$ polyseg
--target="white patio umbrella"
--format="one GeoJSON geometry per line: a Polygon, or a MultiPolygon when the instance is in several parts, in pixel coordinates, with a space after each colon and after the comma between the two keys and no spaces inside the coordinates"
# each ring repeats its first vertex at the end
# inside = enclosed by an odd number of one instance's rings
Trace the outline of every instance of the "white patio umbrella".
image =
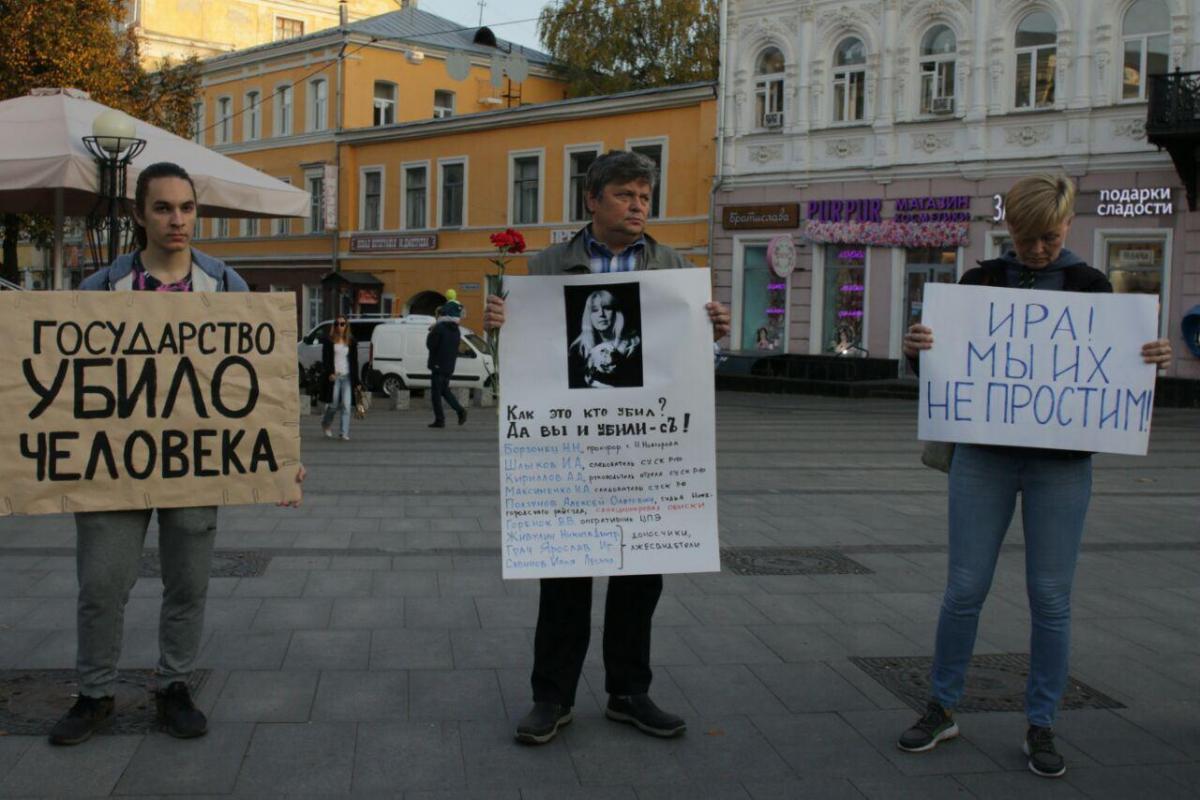
{"type": "MultiPolygon", "coordinates": [[[[37,213],[55,218],[54,272],[56,288],[61,288],[63,219],[67,216],[85,216],[93,210],[100,195],[98,163],[84,146],[83,137],[92,135],[93,119],[110,108],[90,100],[86,92],[72,89],[36,89],[29,95],[0,102],[0,213],[37,213]]],[[[139,169],[156,162],[169,161],[181,165],[195,180],[199,215],[241,218],[304,217],[309,211],[310,193],[269,176],[249,166],[145,122],[134,119],[135,136],[146,141],[145,149],[128,168],[127,198],[132,200],[139,169]]]]}

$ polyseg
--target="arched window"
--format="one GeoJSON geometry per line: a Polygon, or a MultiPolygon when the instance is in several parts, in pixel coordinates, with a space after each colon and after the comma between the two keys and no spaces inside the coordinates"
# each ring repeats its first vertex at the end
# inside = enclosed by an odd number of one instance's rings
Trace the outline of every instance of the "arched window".
{"type": "Polygon", "coordinates": [[[1122,100],[1142,100],[1146,98],[1147,76],[1169,72],[1169,48],[1170,16],[1165,3],[1161,0],[1137,0],[1125,13],[1122,30],[1123,55],[1122,100]]]}
{"type": "Polygon", "coordinates": [[[1055,20],[1048,12],[1036,11],[1025,16],[1019,24],[1015,36],[1016,58],[1015,81],[1015,108],[1040,108],[1053,106],[1055,93],[1056,46],[1057,37],[1055,20]]]}
{"type": "Polygon", "coordinates": [[[836,48],[834,56],[833,82],[834,122],[846,122],[863,120],[865,116],[865,92],[866,50],[862,40],[856,37],[849,37],[841,41],[836,48]]]}
{"type": "Polygon", "coordinates": [[[755,126],[761,128],[778,128],[783,126],[784,80],[785,60],[780,50],[774,47],[768,47],[760,53],[755,66],[755,126]]]}
{"type": "Polygon", "coordinates": [[[953,31],[947,25],[937,25],[927,31],[921,42],[919,63],[921,95],[920,110],[921,114],[949,114],[954,112],[956,48],[956,38],[953,31]]]}

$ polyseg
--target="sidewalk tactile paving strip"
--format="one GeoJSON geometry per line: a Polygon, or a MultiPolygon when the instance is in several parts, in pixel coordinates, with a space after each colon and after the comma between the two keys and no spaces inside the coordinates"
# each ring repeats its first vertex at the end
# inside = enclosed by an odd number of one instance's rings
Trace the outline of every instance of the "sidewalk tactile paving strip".
{"type": "MultiPolygon", "coordinates": [[[[214,550],[209,575],[213,577],[260,577],[271,560],[271,556],[259,551],[227,550],[214,550]]],[[[142,552],[139,570],[139,577],[157,577],[161,575],[161,570],[158,550],[142,552]]]]}
{"type": "Polygon", "coordinates": [[[724,567],[734,574],[747,576],[873,574],[872,570],[832,549],[803,548],[739,547],[721,549],[721,560],[724,567]]]}
{"type": "MultiPolygon", "coordinates": [[[[48,735],[53,725],[75,704],[78,675],[74,669],[34,669],[30,670],[0,670],[0,735],[48,735]]],[[[155,671],[151,669],[120,671],[115,692],[116,712],[111,723],[99,729],[98,734],[145,734],[157,729],[153,696],[149,688],[155,671]]],[[[208,679],[211,670],[199,669],[192,672],[188,681],[194,699],[208,679]]]]}
{"type": "MultiPolygon", "coordinates": [[[[966,677],[965,694],[955,710],[961,712],[1024,711],[1025,686],[1029,668],[1028,654],[1010,653],[977,655],[972,658],[966,677]]],[[[915,710],[924,713],[930,694],[931,657],[851,657],[850,661],[915,710]]],[[[1060,707],[1065,710],[1126,708],[1123,704],[1078,680],[1068,676],[1068,683],[1060,707]]]]}

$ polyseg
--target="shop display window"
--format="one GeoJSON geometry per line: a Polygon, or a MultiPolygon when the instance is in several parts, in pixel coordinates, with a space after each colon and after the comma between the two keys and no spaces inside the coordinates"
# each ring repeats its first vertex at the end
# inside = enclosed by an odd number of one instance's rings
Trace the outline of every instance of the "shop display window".
{"type": "MultiPolygon", "coordinates": [[[[1111,238],[1104,242],[1103,253],[1107,275],[1115,293],[1136,293],[1153,295],[1162,298],[1164,276],[1166,265],[1166,238],[1146,238],[1111,238]]],[[[1162,305],[1160,301],[1160,322],[1162,305]]]]}
{"type": "Polygon", "coordinates": [[[780,353],[784,351],[786,335],[787,280],[772,273],[767,263],[767,245],[747,245],[743,250],[741,332],[741,349],[749,351],[780,353]]]}
{"type": "Polygon", "coordinates": [[[862,245],[829,245],[827,253],[825,275],[822,352],[849,355],[866,355],[863,339],[866,285],[866,248],[862,245]]]}

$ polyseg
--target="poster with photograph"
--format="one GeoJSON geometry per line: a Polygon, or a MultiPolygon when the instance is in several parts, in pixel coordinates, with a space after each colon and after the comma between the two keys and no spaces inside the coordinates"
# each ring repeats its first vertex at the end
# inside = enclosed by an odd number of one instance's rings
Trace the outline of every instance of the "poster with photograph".
{"type": "Polygon", "coordinates": [[[500,459],[503,574],[506,579],[718,571],[720,567],[717,520],[712,329],[705,306],[711,297],[709,270],[681,269],[589,275],[506,277],[507,312],[500,339],[500,459]]]}
{"type": "Polygon", "coordinates": [[[295,480],[300,453],[295,301],[293,293],[5,292],[0,293],[0,336],[7,345],[0,353],[0,413],[6,421],[0,440],[0,515],[261,503],[298,499],[301,491],[295,480]]]}
{"type": "Polygon", "coordinates": [[[1143,455],[1147,452],[1154,399],[1156,369],[1142,360],[1141,345],[1158,338],[1157,297],[1150,295],[1126,295],[929,284],[925,289],[922,322],[934,331],[935,346],[920,355],[918,437],[923,440],[975,443],[1143,455]]]}

